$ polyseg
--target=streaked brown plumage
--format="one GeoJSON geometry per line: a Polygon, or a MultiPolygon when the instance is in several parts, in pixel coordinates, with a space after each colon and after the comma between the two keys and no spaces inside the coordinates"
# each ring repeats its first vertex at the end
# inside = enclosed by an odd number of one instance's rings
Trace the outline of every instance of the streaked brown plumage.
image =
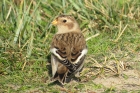
{"type": "Polygon", "coordinates": [[[51,57],[52,72],[52,76],[53,80],[59,80],[62,84],[66,82],[68,77],[72,75],[80,74],[79,73],[83,66],[83,62],[86,54],[87,52],[86,42],[77,22],[76,21],[72,16],[66,15],[62,15],[58,17],[51,23],[57,26],[58,30],[58,31],[54,37],[53,38],[51,45],[51,49],[50,49],[52,54],[51,57]]]}

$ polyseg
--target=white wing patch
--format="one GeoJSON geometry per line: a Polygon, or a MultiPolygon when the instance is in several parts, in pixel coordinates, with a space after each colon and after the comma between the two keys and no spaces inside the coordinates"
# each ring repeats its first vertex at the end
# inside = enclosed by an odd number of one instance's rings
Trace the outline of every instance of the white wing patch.
{"type": "Polygon", "coordinates": [[[81,54],[77,59],[74,63],[73,61],[74,64],[78,63],[81,58],[85,55],[87,54],[88,49],[86,48],[82,50],[81,54]]]}
{"type": "Polygon", "coordinates": [[[57,49],[55,48],[53,48],[49,50],[51,51],[51,52],[61,60],[65,60],[65,59],[61,57],[57,52],[56,54],[57,49]]]}
{"type": "Polygon", "coordinates": [[[53,78],[57,70],[58,64],[58,63],[54,57],[55,56],[51,55],[51,62],[52,68],[52,72],[53,78]]]}
{"type": "MultiPolygon", "coordinates": [[[[86,48],[82,50],[81,54],[77,59],[75,62],[72,63],[74,64],[78,63],[81,58],[85,55],[87,54],[88,49],[86,48]]],[[[51,51],[51,52],[61,60],[65,60],[65,59],[61,57],[57,52],[56,54],[57,49],[55,48],[53,48],[49,50],[51,51]]]]}

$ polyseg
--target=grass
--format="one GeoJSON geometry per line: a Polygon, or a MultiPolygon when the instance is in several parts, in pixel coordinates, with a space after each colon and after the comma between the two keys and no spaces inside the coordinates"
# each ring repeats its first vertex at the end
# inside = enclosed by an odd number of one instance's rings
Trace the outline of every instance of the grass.
{"type": "MultiPolygon", "coordinates": [[[[0,92],[12,93],[17,92],[36,92],[43,93],[41,92],[59,93],[62,91],[70,93],[81,92],[93,92],[97,90],[102,90],[106,93],[112,93],[117,91],[121,91],[124,93],[130,92],[126,90],[117,90],[114,86],[110,88],[105,87],[101,84],[96,84],[93,80],[97,77],[99,77],[103,75],[106,76],[106,74],[112,75],[112,72],[106,72],[108,68],[115,72],[113,74],[119,74],[124,65],[121,65],[120,61],[127,62],[134,62],[139,64],[140,61],[137,56],[139,52],[140,48],[140,0],[112,0],[114,1],[106,0],[84,0],[86,1],[78,0],[28,0],[2,0],[0,4],[0,67],[0,92]],[[51,74],[49,60],[50,62],[50,54],[49,49],[51,40],[56,31],[55,27],[50,24],[55,17],[60,14],[70,14],[74,16],[79,23],[85,38],[88,38],[87,43],[89,51],[87,57],[85,61],[85,66],[84,70],[81,75],[82,82],[70,82],[70,84],[66,84],[64,88],[59,86],[54,83],[50,83],[51,74]],[[112,65],[108,65],[110,60],[114,60],[112,65]],[[92,71],[94,73],[87,73],[92,71]]],[[[134,66],[130,66],[135,69],[139,69],[139,65],[134,66]]],[[[139,92],[139,90],[132,90],[132,92],[139,92]]]]}

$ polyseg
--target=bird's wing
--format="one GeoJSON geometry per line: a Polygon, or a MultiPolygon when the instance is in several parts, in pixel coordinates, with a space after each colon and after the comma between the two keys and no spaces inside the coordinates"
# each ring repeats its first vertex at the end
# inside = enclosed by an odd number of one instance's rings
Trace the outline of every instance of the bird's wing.
{"type": "Polygon", "coordinates": [[[52,76],[54,77],[57,70],[58,64],[59,64],[56,58],[54,57],[56,56],[51,55],[51,60],[52,72],[52,76]]]}
{"type": "Polygon", "coordinates": [[[73,72],[77,70],[83,62],[82,58],[84,58],[87,52],[87,49],[85,40],[83,35],[81,34],[83,33],[78,33],[70,32],[72,33],[56,34],[54,37],[52,41],[51,47],[51,51],[52,55],[54,55],[57,59],[58,61],[59,59],[59,62],[66,66],[71,72],[73,72]]]}
{"type": "Polygon", "coordinates": [[[67,66],[65,66],[58,61],[60,60],[56,60],[58,59],[53,55],[51,55],[51,59],[52,71],[52,79],[50,80],[54,81],[59,80],[59,82],[63,83],[62,84],[66,81],[66,77],[68,72],[68,69],[65,67],[67,66]]]}

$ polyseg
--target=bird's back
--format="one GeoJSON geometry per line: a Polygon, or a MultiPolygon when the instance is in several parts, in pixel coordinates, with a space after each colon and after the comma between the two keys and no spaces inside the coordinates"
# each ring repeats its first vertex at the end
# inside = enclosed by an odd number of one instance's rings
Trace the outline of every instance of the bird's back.
{"type": "Polygon", "coordinates": [[[65,58],[69,60],[71,62],[75,62],[78,57],[83,49],[86,48],[86,43],[83,35],[81,32],[80,34],[76,32],[69,32],[71,33],[56,34],[53,39],[53,41],[51,45],[51,48],[55,48],[58,49],[57,53],[63,58],[65,58]]]}

